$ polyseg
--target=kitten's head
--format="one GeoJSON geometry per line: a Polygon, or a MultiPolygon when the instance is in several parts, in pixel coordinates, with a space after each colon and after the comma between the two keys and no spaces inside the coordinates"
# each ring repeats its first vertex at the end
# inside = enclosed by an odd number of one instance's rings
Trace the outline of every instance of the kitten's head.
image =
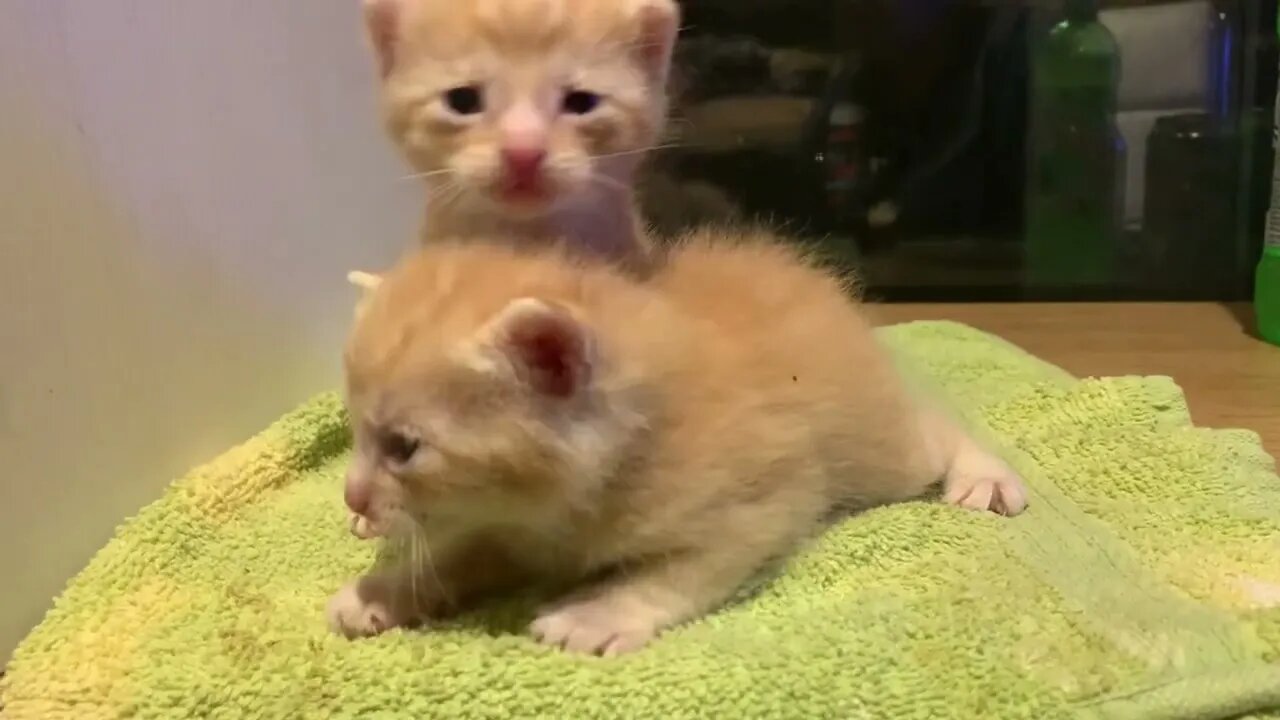
{"type": "Polygon", "coordinates": [[[590,201],[591,189],[627,187],[634,166],[657,140],[666,112],[665,86],[680,13],[674,0],[365,0],[366,20],[381,72],[384,111],[390,132],[417,171],[429,176],[437,189],[432,200],[464,210],[503,214],[517,220],[538,217],[564,205],[590,201]]]}
{"type": "Polygon", "coordinates": [[[355,451],[346,482],[346,500],[351,509],[392,532],[399,521],[408,519],[445,526],[508,525],[548,526],[575,510],[588,510],[599,492],[601,480],[637,427],[632,415],[598,384],[600,361],[595,335],[573,302],[581,287],[569,268],[523,258],[484,246],[435,248],[389,272],[364,303],[344,356],[348,399],[355,451]]]}

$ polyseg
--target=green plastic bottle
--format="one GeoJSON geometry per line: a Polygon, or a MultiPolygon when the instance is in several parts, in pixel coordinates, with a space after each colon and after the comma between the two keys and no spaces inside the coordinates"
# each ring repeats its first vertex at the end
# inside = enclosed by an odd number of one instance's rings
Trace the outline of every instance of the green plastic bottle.
{"type": "Polygon", "coordinates": [[[1033,53],[1031,87],[1029,161],[1026,218],[1026,282],[1033,287],[1058,291],[1115,283],[1123,217],[1125,178],[1125,144],[1115,124],[1120,70],[1120,51],[1114,37],[1098,19],[1098,0],[1066,0],[1065,18],[1037,43],[1033,53]]]}
{"type": "Polygon", "coordinates": [[[1278,98],[1273,132],[1273,147],[1275,155],[1270,206],[1267,216],[1263,253],[1256,272],[1254,302],[1259,334],[1269,342],[1280,346],[1280,98],[1278,98]]]}
{"type": "Polygon", "coordinates": [[[1273,344],[1280,345],[1280,238],[1274,237],[1269,240],[1257,269],[1255,289],[1255,304],[1259,333],[1264,339],[1273,344]]]}

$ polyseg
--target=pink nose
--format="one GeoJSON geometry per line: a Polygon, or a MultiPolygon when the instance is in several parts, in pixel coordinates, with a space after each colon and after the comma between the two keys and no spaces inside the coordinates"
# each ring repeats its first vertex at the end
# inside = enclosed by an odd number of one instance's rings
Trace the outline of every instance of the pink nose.
{"type": "Polygon", "coordinates": [[[344,500],[350,510],[359,515],[363,515],[367,512],[370,501],[369,485],[362,483],[349,481],[345,483],[344,492],[344,500]]]}
{"type": "Polygon", "coordinates": [[[524,188],[536,186],[539,179],[546,156],[545,150],[534,147],[507,147],[502,149],[502,160],[507,174],[515,187],[524,188]]]}

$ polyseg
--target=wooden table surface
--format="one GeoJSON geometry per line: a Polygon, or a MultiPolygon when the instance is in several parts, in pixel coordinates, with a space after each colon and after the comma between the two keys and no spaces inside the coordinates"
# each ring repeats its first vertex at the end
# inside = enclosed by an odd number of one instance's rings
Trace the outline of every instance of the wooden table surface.
{"type": "Polygon", "coordinates": [[[944,319],[962,322],[998,335],[1036,355],[1062,367],[1076,376],[1169,375],[1184,389],[1197,426],[1247,428],[1258,432],[1271,456],[1280,458],[1280,349],[1256,338],[1250,306],[1207,303],[1105,303],[1067,304],[1011,303],[1007,304],[890,304],[871,306],[872,315],[882,324],[928,319],[944,319]]]}

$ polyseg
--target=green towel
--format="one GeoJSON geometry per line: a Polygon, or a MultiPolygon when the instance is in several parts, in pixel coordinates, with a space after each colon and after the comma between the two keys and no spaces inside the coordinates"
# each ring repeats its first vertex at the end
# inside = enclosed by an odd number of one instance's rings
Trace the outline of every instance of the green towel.
{"type": "Polygon", "coordinates": [[[1031,484],[1031,509],[1013,520],[922,501],[879,509],[840,522],[747,596],[712,616],[673,631],[636,655],[607,660],[573,656],[539,646],[523,634],[530,603],[511,598],[431,632],[399,631],[352,643],[327,633],[323,612],[328,595],[370,562],[376,547],[349,537],[339,486],[349,442],[339,397],[329,393],[291,413],[257,437],[185,477],[118,531],[16,652],[2,685],[4,716],[13,720],[72,718],[642,718],[1175,718],[1280,717],[1280,484],[1254,433],[1194,428],[1177,385],[1165,378],[1076,379],[976,330],[945,322],[887,327],[882,335],[905,362],[942,386],[967,417],[999,444],[1031,484]]]}

